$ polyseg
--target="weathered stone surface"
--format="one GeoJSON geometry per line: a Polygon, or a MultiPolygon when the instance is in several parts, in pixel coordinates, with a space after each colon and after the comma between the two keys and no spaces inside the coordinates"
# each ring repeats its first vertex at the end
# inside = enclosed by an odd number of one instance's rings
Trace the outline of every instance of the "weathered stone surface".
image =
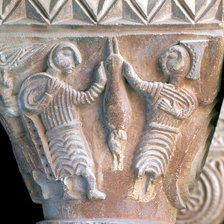
{"type": "MultiPolygon", "coordinates": [[[[22,175],[33,201],[42,204],[46,223],[175,223],[178,209],[189,208],[193,186],[203,167],[218,116],[220,102],[223,98],[223,91],[221,85],[221,71],[223,56],[222,0],[208,1],[204,4],[176,0],[162,1],[112,0],[101,1],[39,1],[0,1],[1,32],[0,37],[0,120],[10,137],[17,162],[22,175]]],[[[201,177],[204,181],[212,176],[211,172],[216,172],[212,162],[206,165],[201,177]]],[[[215,183],[220,186],[222,180],[218,178],[215,183]]],[[[186,211],[182,210],[178,217],[183,217],[186,211]]]]}

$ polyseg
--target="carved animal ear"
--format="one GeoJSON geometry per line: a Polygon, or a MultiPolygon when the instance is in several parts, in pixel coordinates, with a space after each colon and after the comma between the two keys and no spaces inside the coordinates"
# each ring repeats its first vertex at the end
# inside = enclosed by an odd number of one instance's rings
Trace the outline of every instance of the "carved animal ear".
{"type": "Polygon", "coordinates": [[[111,54],[119,54],[118,42],[116,37],[111,37],[113,38],[109,38],[108,41],[108,52],[109,56],[111,54]]]}
{"type": "Polygon", "coordinates": [[[205,48],[208,44],[208,40],[207,39],[204,39],[200,40],[183,40],[179,42],[179,44],[185,47],[188,51],[190,55],[191,63],[191,67],[189,72],[186,77],[188,79],[196,80],[200,78],[201,65],[204,52],[205,48]]]}

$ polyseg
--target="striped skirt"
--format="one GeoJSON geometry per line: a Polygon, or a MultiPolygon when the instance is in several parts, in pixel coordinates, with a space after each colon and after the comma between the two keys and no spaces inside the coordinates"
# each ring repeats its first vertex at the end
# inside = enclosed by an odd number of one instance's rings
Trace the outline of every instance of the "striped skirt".
{"type": "Polygon", "coordinates": [[[49,130],[46,134],[48,139],[49,148],[54,168],[55,175],[58,179],[62,179],[65,177],[72,176],[76,174],[77,168],[80,164],[81,165],[88,168],[93,166],[93,161],[90,152],[89,146],[83,133],[81,126],[79,122],[71,124],[66,124],[62,126],[49,130]]]}
{"type": "Polygon", "coordinates": [[[138,177],[145,174],[145,172],[153,172],[157,176],[165,174],[166,170],[169,160],[172,155],[175,145],[177,133],[175,129],[169,129],[169,130],[158,125],[151,125],[145,129],[140,139],[134,158],[133,163],[135,171],[138,177]]]}

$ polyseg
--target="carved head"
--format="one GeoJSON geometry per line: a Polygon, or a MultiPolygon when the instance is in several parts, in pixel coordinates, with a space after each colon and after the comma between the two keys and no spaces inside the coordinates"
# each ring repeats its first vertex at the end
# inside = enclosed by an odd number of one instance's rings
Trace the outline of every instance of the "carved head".
{"type": "Polygon", "coordinates": [[[176,75],[185,77],[188,79],[195,80],[199,79],[199,78],[201,74],[201,65],[204,52],[209,42],[207,39],[201,39],[197,40],[182,40],[178,42],[179,43],[171,47],[162,54],[159,59],[159,63],[161,67],[164,74],[170,76],[171,78],[176,75]]]}
{"type": "Polygon", "coordinates": [[[48,60],[48,67],[53,70],[61,73],[65,75],[72,74],[76,66],[77,65],[81,63],[81,56],[79,51],[77,47],[71,43],[67,42],[63,43],[61,43],[56,45],[51,51],[48,60]]]}
{"type": "Polygon", "coordinates": [[[190,56],[188,50],[184,47],[180,45],[175,45],[171,47],[162,54],[159,59],[159,63],[164,74],[172,77],[173,76],[181,76],[185,77],[188,73],[190,69],[190,56]]]}

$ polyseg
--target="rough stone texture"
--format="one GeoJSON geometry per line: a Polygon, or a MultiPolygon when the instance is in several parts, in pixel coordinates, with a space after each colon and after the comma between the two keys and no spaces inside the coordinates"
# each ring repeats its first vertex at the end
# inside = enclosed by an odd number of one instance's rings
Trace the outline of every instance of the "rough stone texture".
{"type": "MultiPolygon", "coordinates": [[[[0,1],[0,68],[1,122],[9,135],[19,168],[33,201],[43,205],[45,220],[41,223],[130,223],[166,223],[175,223],[177,210],[191,207],[192,191],[196,178],[200,173],[206,157],[218,116],[220,102],[223,98],[223,91],[221,87],[221,72],[223,52],[222,11],[222,0],[201,2],[170,0],[153,1],[121,0],[92,1],[86,0],[44,1],[28,0],[26,1],[0,1]]],[[[217,161],[207,163],[198,186],[193,191],[199,190],[203,195],[203,182],[214,176],[214,190],[221,184],[217,168],[217,161]],[[217,172],[215,176],[211,172],[217,172]]],[[[178,216],[178,222],[184,222],[194,216],[185,209],[178,216]]],[[[217,206],[223,195],[208,194],[217,206]]],[[[220,220],[220,214],[206,213],[214,215],[214,219],[220,220]]]]}

